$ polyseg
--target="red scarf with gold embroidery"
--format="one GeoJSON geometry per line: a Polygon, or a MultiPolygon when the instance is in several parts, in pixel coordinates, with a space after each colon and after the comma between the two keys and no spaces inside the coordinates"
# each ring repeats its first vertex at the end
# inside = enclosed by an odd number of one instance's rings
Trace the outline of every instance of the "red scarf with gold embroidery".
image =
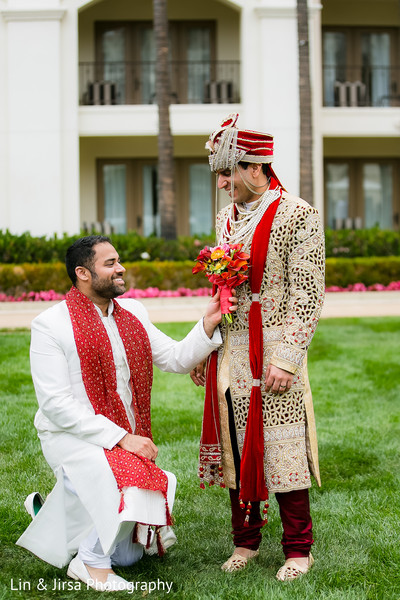
{"type": "MultiPolygon", "coordinates": [[[[72,324],[75,342],[81,365],[82,377],[86,392],[96,414],[101,414],[129,433],[133,433],[122,401],[117,392],[117,378],[111,343],[93,302],[73,285],[65,298],[72,324]]],[[[114,301],[113,315],[125,350],[131,378],[132,402],[136,424],[135,434],[152,438],[151,429],[150,399],[153,374],[152,352],[148,336],[143,326],[137,318],[114,301]]],[[[111,450],[103,449],[113,473],[120,491],[125,487],[134,487],[163,492],[166,504],[167,524],[172,524],[167,503],[167,493],[168,479],[164,472],[155,465],[151,460],[124,450],[119,446],[115,446],[111,450]]],[[[123,499],[121,494],[120,512],[123,508],[123,499]]]]}

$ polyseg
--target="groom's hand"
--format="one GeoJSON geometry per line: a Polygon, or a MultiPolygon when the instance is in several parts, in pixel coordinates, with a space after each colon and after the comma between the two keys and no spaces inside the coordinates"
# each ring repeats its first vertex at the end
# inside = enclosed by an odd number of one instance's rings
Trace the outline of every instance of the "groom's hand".
{"type": "Polygon", "coordinates": [[[197,386],[205,386],[205,367],[206,361],[203,361],[203,362],[199,364],[190,372],[190,376],[192,380],[195,384],[197,386]]]}

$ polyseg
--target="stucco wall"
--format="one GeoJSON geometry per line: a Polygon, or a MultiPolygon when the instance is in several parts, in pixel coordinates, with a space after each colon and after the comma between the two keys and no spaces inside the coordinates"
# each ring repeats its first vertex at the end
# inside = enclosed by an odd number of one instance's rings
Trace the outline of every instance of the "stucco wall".
{"type": "Polygon", "coordinates": [[[369,26],[399,26],[400,22],[400,12],[398,0],[323,0],[322,25],[369,26]]]}

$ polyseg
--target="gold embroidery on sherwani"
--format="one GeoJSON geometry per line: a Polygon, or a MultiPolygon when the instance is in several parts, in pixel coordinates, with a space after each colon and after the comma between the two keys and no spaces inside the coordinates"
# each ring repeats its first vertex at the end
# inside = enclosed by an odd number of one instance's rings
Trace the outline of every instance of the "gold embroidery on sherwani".
{"type": "MultiPolygon", "coordinates": [[[[264,355],[262,390],[264,385],[266,368],[269,363],[294,373],[293,385],[289,391],[280,395],[269,394],[263,391],[264,461],[267,487],[272,492],[283,492],[311,487],[309,467],[320,485],[315,425],[306,364],[306,352],[315,330],[322,307],[324,292],[324,235],[317,211],[303,200],[284,193],[272,226],[266,266],[260,292],[260,298],[263,323],[264,355]]],[[[239,307],[229,328],[229,338],[225,342],[224,360],[220,362],[218,378],[228,378],[233,407],[239,453],[242,451],[250,399],[252,380],[249,358],[249,342],[248,317],[251,301],[250,287],[247,282],[237,288],[239,307]]],[[[228,206],[217,216],[217,235],[221,230],[230,210],[228,206]]],[[[227,465],[226,486],[231,487],[232,473],[227,465]]],[[[248,252],[251,246],[251,239],[247,239],[243,249],[248,252]]]]}

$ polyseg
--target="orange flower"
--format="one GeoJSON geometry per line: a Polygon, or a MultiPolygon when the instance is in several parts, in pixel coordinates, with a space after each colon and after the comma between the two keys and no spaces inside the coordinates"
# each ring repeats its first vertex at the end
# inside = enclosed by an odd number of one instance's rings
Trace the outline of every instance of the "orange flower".
{"type": "Polygon", "coordinates": [[[211,258],[212,260],[216,260],[224,257],[225,255],[224,249],[223,251],[222,248],[217,247],[215,248],[214,248],[211,254],[211,258]]]}

